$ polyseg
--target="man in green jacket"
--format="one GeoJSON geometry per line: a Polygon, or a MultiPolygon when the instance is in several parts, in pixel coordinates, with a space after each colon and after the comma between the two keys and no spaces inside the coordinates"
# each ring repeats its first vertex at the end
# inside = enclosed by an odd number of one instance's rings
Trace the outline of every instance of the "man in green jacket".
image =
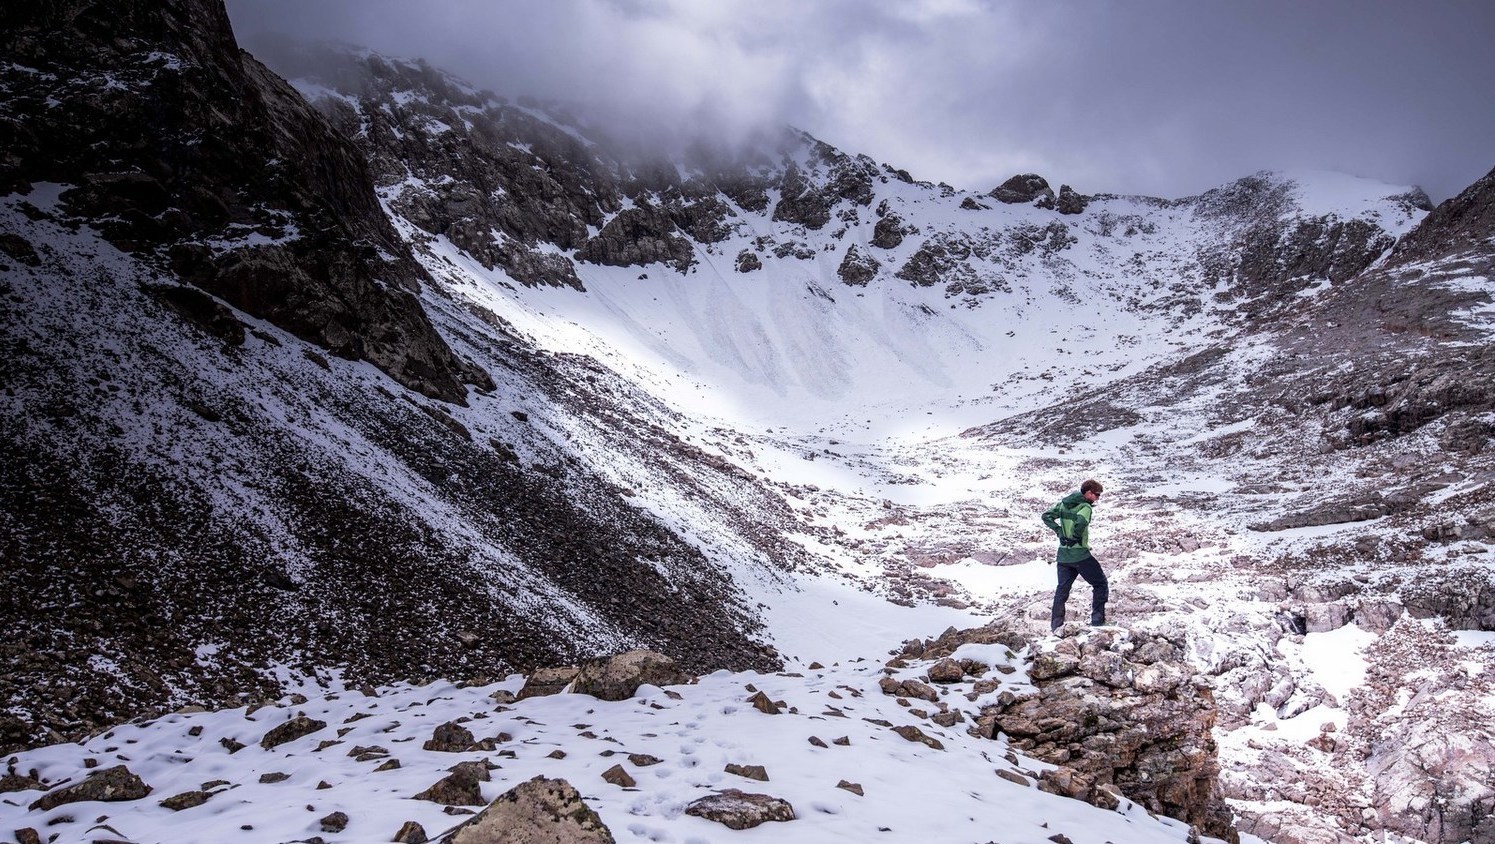
{"type": "Polygon", "coordinates": [[[1092,588],[1093,592],[1090,625],[1095,626],[1105,625],[1105,607],[1108,597],[1108,581],[1100,565],[1091,553],[1088,541],[1088,528],[1092,519],[1093,507],[1102,494],[1102,485],[1093,479],[1084,481],[1078,491],[1071,493],[1042,514],[1043,523],[1058,535],[1059,545],[1056,558],[1058,579],[1051,614],[1051,629],[1056,630],[1063,624],[1065,617],[1065,606],[1075,579],[1081,576],[1092,588]]]}

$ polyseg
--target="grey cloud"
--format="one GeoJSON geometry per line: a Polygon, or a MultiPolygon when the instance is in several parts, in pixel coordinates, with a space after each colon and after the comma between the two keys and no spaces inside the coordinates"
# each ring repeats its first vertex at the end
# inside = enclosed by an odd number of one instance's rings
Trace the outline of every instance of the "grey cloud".
{"type": "Polygon", "coordinates": [[[229,0],[228,8],[241,37],[265,30],[355,42],[392,55],[418,56],[494,91],[600,104],[641,124],[703,125],[744,131],[765,122],[790,122],[840,147],[961,187],[984,189],[1019,171],[1034,171],[1082,190],[1177,196],[1193,194],[1258,170],[1304,167],[1337,170],[1396,184],[1421,184],[1438,200],[1456,192],[1495,166],[1495,111],[1488,104],[1495,59],[1486,42],[1495,30],[1495,4],[1472,0],[1412,4],[1379,0],[1269,0],[1247,3],[1170,0],[1003,2],[992,0],[526,0],[433,0],[421,4],[387,0],[229,0]]]}

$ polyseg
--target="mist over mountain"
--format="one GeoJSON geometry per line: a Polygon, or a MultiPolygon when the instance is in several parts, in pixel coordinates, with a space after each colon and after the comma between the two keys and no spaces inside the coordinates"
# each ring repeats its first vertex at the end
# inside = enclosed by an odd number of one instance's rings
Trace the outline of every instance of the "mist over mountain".
{"type": "MultiPolygon", "coordinates": [[[[95,764],[117,752],[98,736],[123,721],[198,706],[229,710],[312,690],[453,683],[478,689],[632,650],[659,651],[692,677],[730,670],[787,682],[840,659],[846,688],[886,696],[969,758],[1006,757],[1021,783],[1109,810],[1180,818],[1199,835],[1288,841],[1495,841],[1491,764],[1495,587],[1483,501],[1495,485],[1495,355],[1492,351],[1495,173],[1435,208],[1420,189],[1323,172],[1259,172],[1185,198],[1102,195],[1027,172],[973,191],[931,182],[787,126],[718,143],[623,139],[556,103],[498,97],[425,62],[343,45],[264,42],[269,68],[236,45],[221,3],[177,0],[161,5],[73,3],[5,11],[0,219],[0,547],[4,576],[0,744],[16,754],[4,793],[59,789],[85,763],[41,746],[80,741],[95,764]],[[1106,481],[1095,544],[1113,582],[1112,628],[1047,637],[1052,547],[1035,515],[1088,476],[1106,481]],[[1027,675],[1011,687],[981,683],[997,663],[1027,675]],[[977,672],[959,649],[1002,646],[977,672]],[[852,658],[886,660],[879,683],[852,658]]],[[[34,806],[31,794],[3,805],[12,828],[42,828],[72,810],[34,806]]],[[[659,822],[679,820],[683,796],[659,794],[659,822]]],[[[497,771],[481,806],[519,781],[497,771]]],[[[618,834],[622,808],[608,802],[601,817],[618,834]]]]}

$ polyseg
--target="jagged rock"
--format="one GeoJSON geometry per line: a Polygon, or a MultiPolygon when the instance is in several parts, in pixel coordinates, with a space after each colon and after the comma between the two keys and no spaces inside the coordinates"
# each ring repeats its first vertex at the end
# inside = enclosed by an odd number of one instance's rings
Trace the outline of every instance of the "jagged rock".
{"type": "Polygon", "coordinates": [[[944,750],[944,744],[937,739],[926,734],[916,726],[910,725],[892,727],[892,731],[909,741],[923,744],[935,750],[944,750]]]}
{"type": "Polygon", "coordinates": [[[1183,680],[1192,675],[1187,666],[1166,660],[1178,649],[1166,640],[1135,631],[1122,634],[1106,630],[1061,639],[1052,650],[1036,654],[1029,673],[1038,694],[1008,697],[983,709],[981,719],[988,728],[1006,734],[1013,749],[1062,767],[1046,773],[1039,787],[1104,806],[1112,800],[1100,787],[1110,785],[1148,810],[1197,825],[1207,834],[1232,840],[1236,834],[1217,782],[1219,769],[1212,731],[1216,717],[1213,696],[1207,688],[1183,680]]]}
{"type": "Polygon", "coordinates": [[[26,182],[49,181],[82,186],[68,193],[67,213],[103,220],[102,234],[124,250],[167,257],[180,276],[237,307],[342,356],[368,360],[405,385],[444,400],[461,401],[464,394],[454,356],[409,292],[429,281],[381,210],[362,156],[279,78],[234,46],[229,21],[221,3],[186,2],[97,19],[87,33],[78,24],[78,10],[41,6],[18,10],[5,28],[4,54],[44,71],[8,79],[10,103],[47,102],[47,108],[28,114],[26,132],[9,134],[7,146],[20,167],[7,169],[5,193],[26,182]],[[94,96],[68,88],[76,78],[114,75],[149,83],[116,85],[94,96]],[[139,57],[152,51],[178,60],[141,63],[139,57]],[[209,239],[223,244],[216,252],[200,244],[209,239]]]}
{"type": "Polygon", "coordinates": [[[580,671],[580,666],[564,666],[538,669],[529,676],[517,696],[516,700],[561,693],[575,680],[580,671]]]}
{"type": "Polygon", "coordinates": [[[854,286],[865,286],[876,277],[877,273],[881,266],[880,262],[859,248],[856,244],[852,244],[847,250],[837,271],[838,275],[844,283],[854,286]]]}
{"type": "MultiPolygon", "coordinates": [[[[732,234],[732,228],[725,219],[735,215],[729,206],[716,198],[714,187],[709,196],[701,195],[688,202],[676,197],[667,206],[667,210],[677,227],[699,243],[708,244],[722,241],[732,234]]],[[[707,188],[701,188],[700,193],[705,194],[707,188]]]]}
{"type": "Polygon", "coordinates": [[[1451,629],[1495,630],[1495,575],[1487,571],[1474,574],[1433,574],[1421,577],[1402,592],[1402,602],[1408,614],[1415,618],[1442,618],[1451,629]]]}
{"type": "Polygon", "coordinates": [[[304,715],[299,715],[271,729],[264,735],[259,743],[263,749],[268,750],[311,734],[323,729],[327,726],[326,722],[310,718],[304,715]]]}
{"type": "Polygon", "coordinates": [[[502,794],[475,816],[441,839],[441,844],[504,844],[508,842],[530,842],[550,844],[613,844],[615,839],[595,811],[587,806],[576,789],[563,779],[552,779],[538,776],[502,794]]]}
{"type": "Polygon", "coordinates": [[[617,764],[608,769],[601,774],[601,778],[605,781],[623,788],[631,788],[636,787],[637,783],[635,779],[625,770],[621,764],[617,764]]]}
{"type": "Polygon", "coordinates": [[[442,752],[463,752],[472,747],[475,742],[474,734],[464,726],[455,722],[447,722],[435,728],[432,738],[423,743],[423,750],[442,752]]]}
{"type": "Polygon", "coordinates": [[[780,200],[773,210],[773,220],[799,224],[811,230],[821,229],[830,221],[832,208],[841,200],[848,200],[858,205],[869,205],[874,196],[873,181],[877,176],[877,169],[874,163],[864,157],[854,159],[820,142],[804,136],[812,145],[813,155],[810,164],[812,171],[809,175],[797,165],[791,164],[786,170],[780,184],[780,200]],[[822,166],[826,171],[823,181],[818,182],[811,177],[819,172],[822,166]]]}
{"type": "Polygon", "coordinates": [[[577,275],[573,261],[562,255],[540,251],[516,242],[506,243],[494,251],[493,260],[496,265],[501,267],[516,281],[529,286],[567,287],[579,291],[585,290],[577,275]]]}
{"type": "Polygon", "coordinates": [[[320,819],[319,824],[322,832],[339,833],[345,830],[349,822],[349,816],[345,813],[341,811],[335,811],[320,819]]]}
{"type": "Polygon", "coordinates": [[[760,765],[741,765],[733,763],[728,763],[725,767],[724,771],[746,778],[765,782],[769,780],[765,767],[760,765]]]}
{"type": "Polygon", "coordinates": [[[781,714],[781,710],[777,703],[770,698],[763,691],[758,691],[747,700],[756,709],[765,714],[774,715],[781,714]]]}
{"type": "Polygon", "coordinates": [[[859,796],[865,796],[864,788],[859,784],[847,781],[848,780],[840,780],[836,787],[846,790],[859,796]]]}
{"type": "Polygon", "coordinates": [[[1455,196],[1434,209],[1425,193],[1419,191],[1407,198],[1410,204],[1431,212],[1410,232],[1399,241],[1388,258],[1388,265],[1402,266],[1431,260],[1448,255],[1463,256],[1476,251],[1476,245],[1495,228],[1495,169],[1455,196]]]}
{"type": "Polygon", "coordinates": [[[904,238],[904,223],[900,215],[890,213],[885,216],[881,217],[875,225],[871,245],[884,249],[893,249],[900,245],[904,238]]]}
{"type": "Polygon", "coordinates": [[[587,694],[602,700],[617,701],[630,699],[642,685],[666,686],[687,683],[692,678],[680,669],[673,659],[663,654],[646,650],[633,650],[607,658],[588,662],[582,665],[574,681],[573,693],[587,694]]]}
{"type": "Polygon", "coordinates": [[[746,273],[758,270],[762,268],[762,263],[758,255],[754,252],[747,249],[741,250],[735,260],[735,268],[738,273],[746,273]]]}
{"type": "Polygon", "coordinates": [[[29,805],[30,810],[48,811],[62,805],[84,801],[116,802],[141,799],[149,795],[153,789],[134,774],[123,764],[95,771],[87,776],[83,781],[51,790],[29,805]]]}
{"type": "Polygon", "coordinates": [[[629,762],[637,767],[648,767],[654,765],[661,764],[663,760],[657,757],[648,754],[632,753],[627,756],[629,762]]]}
{"type": "Polygon", "coordinates": [[[645,205],[640,205],[620,212],[602,228],[598,234],[583,244],[576,254],[578,260],[613,266],[640,266],[655,263],[666,263],[682,273],[688,270],[692,262],[694,251],[689,240],[679,235],[675,223],[664,210],[645,205]]]}
{"type": "Polygon", "coordinates": [[[913,679],[907,679],[900,681],[890,677],[884,677],[879,680],[879,686],[884,694],[892,696],[913,698],[936,702],[939,697],[938,691],[928,685],[913,679]]]}
{"type": "Polygon", "coordinates": [[[944,684],[960,682],[964,677],[966,672],[961,664],[947,657],[938,661],[929,668],[928,677],[931,682],[944,684]]]}
{"type": "Polygon", "coordinates": [[[1035,174],[1023,174],[1011,177],[1001,185],[991,191],[989,195],[1001,202],[1009,204],[1030,203],[1042,197],[1052,200],[1054,195],[1052,190],[1046,180],[1035,174]]]}
{"type": "Polygon", "coordinates": [[[425,790],[415,795],[413,799],[424,800],[450,806],[463,806],[484,805],[485,801],[482,796],[479,783],[491,781],[491,776],[485,762],[462,762],[452,768],[448,776],[441,779],[425,790]]]}
{"type": "Polygon", "coordinates": [[[195,807],[204,804],[213,796],[212,792],[203,790],[194,790],[175,795],[159,802],[162,807],[177,811],[195,807]]]}
{"type": "Polygon", "coordinates": [[[767,822],[785,822],[795,820],[796,814],[791,804],[781,798],[759,793],[746,793],[736,789],[726,789],[717,793],[691,802],[685,809],[686,814],[716,822],[735,830],[751,829],[767,822]]]}
{"type": "Polygon", "coordinates": [[[964,263],[972,253],[970,243],[961,237],[942,234],[927,239],[895,274],[895,277],[908,281],[917,287],[929,287],[945,282],[958,273],[963,274],[969,273],[969,267],[964,263]]]}
{"type": "Polygon", "coordinates": [[[396,844],[427,844],[428,840],[427,834],[424,828],[420,823],[413,821],[406,821],[397,832],[392,840],[396,844]]]}
{"type": "Polygon", "coordinates": [[[1082,213],[1088,205],[1088,199],[1074,191],[1069,185],[1062,184],[1054,207],[1061,214],[1072,215],[1082,213]]]}

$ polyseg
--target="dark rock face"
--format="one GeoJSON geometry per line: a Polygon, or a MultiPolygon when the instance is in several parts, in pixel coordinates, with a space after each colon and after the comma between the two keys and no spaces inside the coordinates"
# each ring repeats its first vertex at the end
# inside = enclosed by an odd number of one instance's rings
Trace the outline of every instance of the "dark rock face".
{"type": "Polygon", "coordinates": [[[813,144],[808,173],[793,163],[788,167],[779,186],[781,197],[773,212],[772,220],[800,224],[811,230],[821,229],[830,221],[832,209],[840,202],[847,201],[859,206],[869,206],[874,197],[873,184],[879,174],[875,163],[864,157],[853,158],[825,144],[806,137],[813,144]]]}
{"type": "Polygon", "coordinates": [[[1075,191],[1068,185],[1061,185],[1058,197],[1054,204],[1054,208],[1061,214],[1072,215],[1083,213],[1088,204],[1088,199],[1075,191]]]}
{"type": "MultiPolygon", "coordinates": [[[[270,665],[341,666],[356,684],[484,675],[579,660],[611,649],[598,630],[619,631],[694,670],[778,665],[726,575],[576,455],[534,430],[523,413],[483,416],[477,408],[444,408],[294,340],[307,319],[330,350],[362,355],[430,395],[462,400],[460,377],[494,386],[481,372],[431,351],[441,342],[410,292],[426,282],[381,211],[359,150],[232,44],[221,5],[180,2],[116,8],[80,2],[5,8],[0,43],[45,74],[1,67],[6,192],[45,180],[78,185],[44,209],[12,192],[0,197],[6,223],[0,316],[0,512],[0,626],[23,633],[0,639],[0,745],[7,749],[68,740],[146,713],[280,696],[270,665]],[[587,618],[569,618],[530,596],[554,588],[587,618]],[[109,659],[118,671],[76,671],[94,654],[109,659]],[[418,504],[387,486],[391,475],[421,494],[418,504]],[[211,662],[195,658],[203,643],[223,643],[211,662]],[[120,256],[94,234],[96,226],[131,254],[120,256]],[[273,324],[250,325],[256,308],[273,324]],[[180,271],[202,288],[175,283],[180,271]]],[[[702,489],[698,500],[719,499],[765,556],[787,566],[796,556],[751,522],[778,500],[654,425],[638,392],[582,357],[541,353],[515,340],[495,313],[432,311],[523,400],[578,421],[616,454],[629,454],[702,489]]],[[[571,260],[506,233],[496,249],[565,281],[571,260]]],[[[563,238],[576,216],[545,217],[547,181],[511,225],[563,238]]],[[[600,178],[588,187],[600,223],[609,197],[600,178]]],[[[552,168],[561,187],[591,171],[581,165],[552,168]]],[[[662,176],[648,190],[670,191],[662,176]]]]}
{"type": "Polygon", "coordinates": [[[865,286],[876,277],[882,264],[869,254],[860,249],[856,244],[851,244],[836,272],[844,283],[854,286],[865,286]]]}
{"type": "MultiPolygon", "coordinates": [[[[1495,170],[1492,171],[1456,196],[1439,205],[1397,244],[1388,260],[1389,265],[1398,266],[1433,259],[1460,258],[1472,255],[1486,263],[1489,259],[1489,248],[1483,245],[1495,230],[1495,170]]],[[[1428,198],[1423,194],[1420,198],[1425,205],[1428,198]]]]}
{"type": "Polygon", "coordinates": [[[693,251],[690,241],[675,233],[677,227],[669,215],[660,209],[649,207],[636,207],[622,211],[610,220],[597,236],[586,242],[576,253],[579,260],[614,266],[628,266],[666,263],[683,272],[689,268],[693,251]]]}
{"type": "Polygon", "coordinates": [[[746,249],[739,252],[734,265],[737,272],[742,273],[747,273],[762,269],[762,262],[756,253],[746,249]]]}
{"type": "Polygon", "coordinates": [[[1022,174],[1011,177],[988,194],[992,197],[1006,204],[1032,203],[1041,197],[1053,202],[1054,194],[1046,179],[1034,174],[1022,174]]]}
{"type": "Polygon", "coordinates": [[[277,77],[237,49],[221,2],[190,0],[125,6],[79,1],[6,7],[0,47],[15,62],[0,74],[9,108],[0,125],[0,146],[7,150],[3,192],[25,192],[34,182],[62,182],[64,214],[99,222],[106,237],[122,249],[169,263],[183,279],[340,356],[370,361],[406,386],[447,401],[462,401],[464,371],[411,294],[426,277],[379,209],[362,158],[277,77]]]}
{"type": "Polygon", "coordinates": [[[898,214],[889,213],[879,219],[874,228],[874,234],[870,244],[883,249],[892,249],[901,244],[904,238],[904,222],[898,214]]]}

